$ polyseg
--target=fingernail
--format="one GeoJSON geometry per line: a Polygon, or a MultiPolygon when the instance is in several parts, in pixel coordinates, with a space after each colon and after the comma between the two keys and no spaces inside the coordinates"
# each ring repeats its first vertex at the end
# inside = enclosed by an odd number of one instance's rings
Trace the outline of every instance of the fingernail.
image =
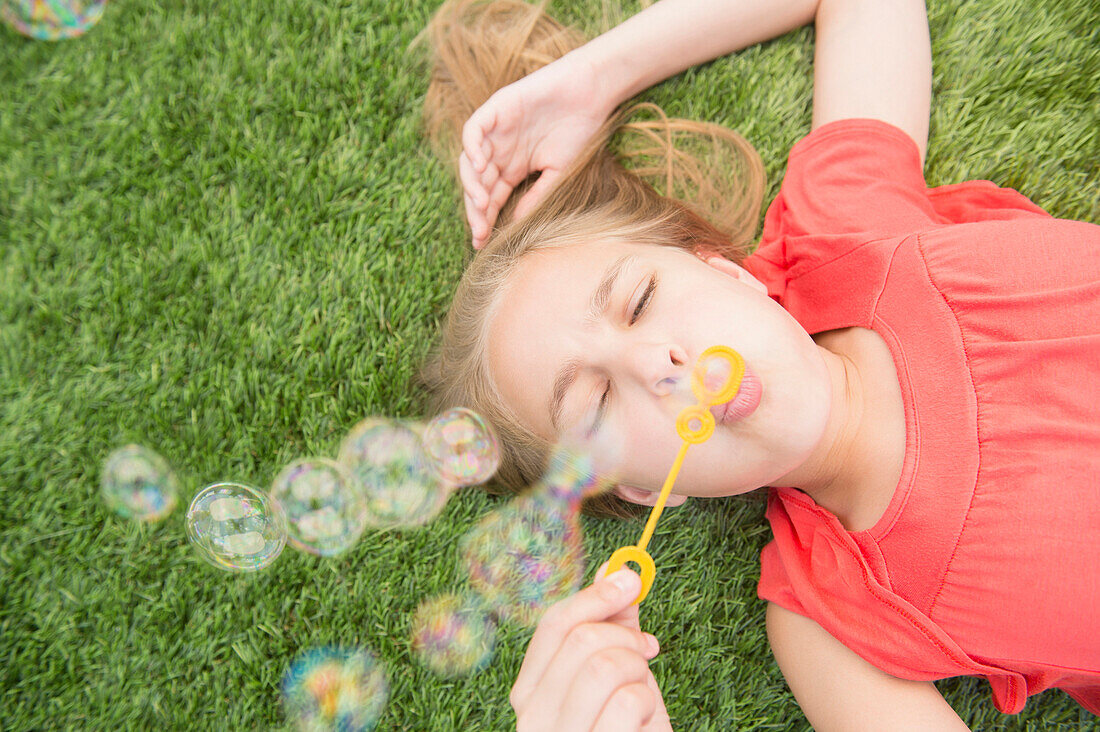
{"type": "Polygon", "coordinates": [[[620,592],[621,595],[631,591],[636,591],[634,585],[635,585],[634,574],[624,571],[617,571],[610,576],[610,580],[620,592]]]}
{"type": "Polygon", "coordinates": [[[656,637],[648,633],[644,633],[649,651],[651,653],[651,657],[656,656],[660,650],[660,645],[656,637]]]}

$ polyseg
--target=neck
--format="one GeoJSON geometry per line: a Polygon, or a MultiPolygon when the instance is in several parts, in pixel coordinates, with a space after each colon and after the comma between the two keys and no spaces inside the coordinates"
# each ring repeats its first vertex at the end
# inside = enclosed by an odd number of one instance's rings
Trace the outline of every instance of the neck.
{"type": "Polygon", "coordinates": [[[875,419],[866,382],[856,361],[841,351],[835,351],[818,344],[829,372],[832,391],[830,413],[825,433],[809,458],[777,484],[795,487],[810,495],[817,503],[842,519],[853,511],[865,485],[877,478],[876,459],[878,452],[874,447],[875,419]]]}

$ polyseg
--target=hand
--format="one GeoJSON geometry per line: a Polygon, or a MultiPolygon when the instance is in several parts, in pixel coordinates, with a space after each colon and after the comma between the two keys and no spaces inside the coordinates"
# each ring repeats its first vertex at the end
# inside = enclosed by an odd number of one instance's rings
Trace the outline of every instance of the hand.
{"type": "Polygon", "coordinates": [[[515,188],[532,173],[538,171],[541,175],[517,203],[515,218],[523,217],[544,196],[614,109],[615,101],[601,89],[599,72],[573,52],[498,90],[470,116],[463,128],[459,172],[464,191],[465,210],[472,232],[474,249],[480,249],[488,238],[499,212],[515,188]]]}
{"type": "Polygon", "coordinates": [[[660,651],[655,637],[640,631],[637,605],[631,604],[642,588],[639,576],[628,569],[620,569],[611,578],[598,578],[594,584],[549,608],[537,627],[510,696],[520,732],[547,730],[616,730],[671,731],[671,725],[658,687],[647,663],[660,651]]]}

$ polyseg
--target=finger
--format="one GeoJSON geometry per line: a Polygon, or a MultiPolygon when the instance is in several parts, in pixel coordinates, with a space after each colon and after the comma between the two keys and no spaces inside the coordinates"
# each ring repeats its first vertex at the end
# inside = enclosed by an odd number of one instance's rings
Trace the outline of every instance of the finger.
{"type": "MultiPolygon", "coordinates": [[[[492,222],[486,218],[486,207],[489,202],[489,196],[482,184],[482,179],[477,176],[467,155],[463,152],[459,157],[459,173],[464,191],[464,202],[467,219],[470,226],[474,249],[480,249],[487,239],[490,232],[492,222]]],[[[498,174],[496,166],[491,164],[487,171],[491,171],[490,179],[495,180],[498,174]]]]}
{"type": "Polygon", "coordinates": [[[467,154],[464,152],[459,155],[459,176],[463,189],[478,209],[484,211],[488,202],[488,192],[482,182],[480,175],[474,171],[473,165],[467,154]]]}
{"type": "Polygon", "coordinates": [[[495,150],[491,138],[485,136],[481,143],[481,150],[483,158],[483,168],[487,165],[489,160],[493,157],[495,150]]]}
{"type": "Polygon", "coordinates": [[[553,187],[560,176],[560,171],[545,169],[540,174],[538,178],[528,191],[523,195],[517,204],[515,215],[517,219],[521,218],[536,206],[553,187]]]}
{"type": "Polygon", "coordinates": [[[625,649],[613,648],[590,656],[571,684],[565,697],[556,712],[559,717],[557,729],[591,729],[605,716],[616,714],[633,720],[634,726],[624,728],[636,731],[653,710],[652,692],[646,686],[645,679],[649,672],[648,665],[641,656],[625,649]]]}
{"type": "Polygon", "coordinates": [[[609,648],[587,657],[576,675],[562,686],[553,686],[548,683],[540,684],[532,693],[527,703],[517,708],[517,716],[521,722],[525,720],[553,720],[552,729],[591,729],[607,704],[621,687],[639,684],[645,685],[645,677],[650,673],[645,660],[634,652],[621,648],[609,648]]]}
{"type": "Polygon", "coordinates": [[[471,235],[475,249],[479,249],[484,242],[486,237],[487,228],[482,215],[468,195],[464,193],[463,198],[466,215],[471,229],[471,235]]]}
{"type": "MultiPolygon", "coordinates": [[[[627,628],[640,631],[639,604],[632,603],[618,613],[607,618],[607,622],[615,623],[627,628]]],[[[606,571],[610,562],[605,562],[598,568],[594,582],[606,576],[606,571]]],[[[646,635],[652,639],[652,644],[659,649],[657,638],[647,633],[646,635]]],[[[628,565],[625,569],[630,569],[628,565]]]]}
{"type": "Polygon", "coordinates": [[[488,202],[488,192],[493,190],[501,177],[501,172],[498,166],[494,163],[490,162],[479,176],[479,181],[481,188],[486,192],[483,208],[487,208],[488,202]]]}
{"type": "Polygon", "coordinates": [[[615,572],[615,579],[602,580],[551,606],[540,621],[529,645],[512,691],[514,701],[523,699],[537,684],[568,635],[576,626],[587,623],[597,623],[620,611],[635,598],[640,590],[640,578],[633,571],[615,572]]]}
{"type": "Polygon", "coordinates": [[[649,640],[652,636],[612,623],[585,623],[576,627],[567,635],[561,647],[554,656],[539,683],[540,688],[567,688],[582,671],[585,664],[593,655],[616,648],[628,650],[648,661],[656,655],[657,645],[649,640]]]}
{"type": "Polygon", "coordinates": [[[619,688],[607,702],[595,724],[592,728],[593,732],[636,732],[651,720],[657,708],[657,696],[646,683],[633,683],[619,688]]]}
{"type": "Polygon", "coordinates": [[[461,136],[463,149],[470,159],[474,169],[479,173],[484,170],[491,155],[491,145],[487,153],[484,145],[486,136],[492,131],[496,123],[496,116],[488,102],[472,114],[470,118],[464,123],[461,136]]]}
{"type": "Polygon", "coordinates": [[[486,221],[490,227],[495,224],[499,213],[501,209],[515,188],[502,178],[496,183],[489,196],[489,200],[485,216],[486,221]]]}
{"type": "Polygon", "coordinates": [[[614,623],[633,630],[641,631],[640,620],[640,606],[633,602],[621,611],[607,618],[607,622],[614,623]]]}
{"type": "Polygon", "coordinates": [[[666,730],[671,729],[671,722],[658,685],[651,670],[645,681],[646,685],[653,693],[655,701],[655,709],[642,731],[644,732],[648,731],[653,732],[657,730],[666,730]]]}

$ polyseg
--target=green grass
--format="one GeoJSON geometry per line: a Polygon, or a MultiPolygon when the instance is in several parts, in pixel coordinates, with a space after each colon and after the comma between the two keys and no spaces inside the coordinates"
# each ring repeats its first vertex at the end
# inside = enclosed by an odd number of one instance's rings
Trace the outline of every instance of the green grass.
{"type": "MultiPolygon", "coordinates": [[[[99,466],[110,449],[134,440],[158,450],[178,469],[186,502],[205,483],[228,479],[266,486],[283,464],[302,454],[333,454],[343,433],[366,414],[420,415],[425,402],[413,379],[467,257],[457,195],[446,169],[425,152],[417,116],[427,77],[404,51],[437,2],[234,0],[112,0],[101,23],[82,39],[54,44],[29,41],[0,28],[0,529],[0,727],[13,730],[59,728],[269,729],[283,726],[277,684],[290,659],[302,649],[329,643],[366,644],[384,660],[393,690],[380,729],[437,730],[508,729],[514,722],[506,697],[530,634],[506,626],[493,665],[473,679],[440,680],[410,658],[406,637],[418,602],[463,584],[452,546],[495,502],[479,493],[460,494],[428,529],[367,535],[348,556],[327,561],[287,551],[268,571],[242,578],[204,567],[186,542],[182,509],[157,526],[136,525],[109,513],[97,495],[99,466]]],[[[927,172],[932,185],[983,177],[1020,190],[1058,217],[1100,219],[1099,9],[1087,0],[932,0],[930,9],[935,61],[935,88],[927,172]]],[[[643,608],[643,623],[662,640],[663,652],[653,665],[678,729],[803,729],[807,726],[769,654],[755,591],[758,552],[769,536],[760,501],[712,501],[667,513],[651,545],[661,569],[658,592],[643,608]]],[[[672,113],[735,125],[760,149],[775,193],[789,147],[809,129],[812,31],[805,29],[680,76],[645,95],[672,113]]],[[[953,706],[975,729],[1075,729],[1097,724],[1061,692],[1045,692],[1014,718],[994,711],[985,682],[963,679],[940,684],[953,706]]],[[[637,535],[638,524],[587,520],[587,545],[593,564],[637,535]]],[[[593,32],[602,11],[588,0],[556,11],[593,32]]]]}

